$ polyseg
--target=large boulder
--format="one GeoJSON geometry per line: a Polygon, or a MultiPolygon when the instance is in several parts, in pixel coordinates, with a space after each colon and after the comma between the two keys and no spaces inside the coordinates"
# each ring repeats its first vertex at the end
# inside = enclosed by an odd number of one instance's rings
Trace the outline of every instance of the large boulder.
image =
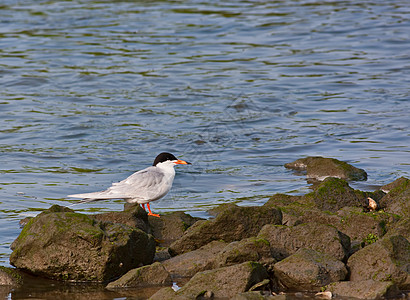
{"type": "Polygon", "coordinates": [[[410,180],[404,177],[401,177],[395,181],[390,184],[383,187],[385,191],[389,192],[380,200],[380,204],[381,208],[387,212],[396,214],[402,216],[410,216],[410,180]]]}
{"type": "Polygon", "coordinates": [[[323,180],[328,177],[333,177],[348,180],[367,180],[367,173],[362,169],[357,168],[347,163],[333,158],[315,157],[308,157],[306,158],[302,158],[290,163],[285,164],[285,167],[288,168],[300,171],[306,171],[307,175],[307,178],[312,178],[318,180],[323,180]]]}
{"type": "Polygon", "coordinates": [[[226,242],[232,242],[256,235],[264,224],[281,224],[282,218],[280,210],[276,208],[264,207],[241,207],[234,205],[227,205],[225,209],[219,212],[216,218],[205,221],[199,221],[189,228],[181,238],[171,244],[169,250],[172,255],[176,255],[197,249],[202,246],[214,240],[222,240],[226,242]]]}
{"type": "Polygon", "coordinates": [[[171,273],[175,277],[192,277],[198,272],[211,269],[214,267],[215,258],[219,252],[220,252],[225,248],[227,244],[221,241],[213,241],[208,244],[196,250],[184,253],[180,255],[171,258],[162,262],[163,265],[167,271],[171,273]]]}
{"type": "Polygon", "coordinates": [[[301,248],[295,253],[274,265],[274,272],[275,276],[286,289],[304,291],[319,291],[324,286],[330,284],[328,283],[344,280],[348,272],[345,266],[342,262],[327,254],[321,253],[312,249],[301,248]]]}
{"type": "Polygon", "coordinates": [[[124,274],[133,268],[152,263],[155,252],[155,242],[152,236],[136,228],[121,224],[99,221],[87,215],[76,213],[69,209],[61,207],[55,205],[32,219],[23,229],[20,235],[12,244],[13,251],[10,257],[10,263],[16,267],[37,275],[60,280],[87,281],[108,281],[124,274]]]}
{"type": "Polygon", "coordinates": [[[385,237],[378,241],[369,245],[352,255],[348,260],[347,265],[350,270],[350,281],[361,281],[370,279],[378,281],[393,281],[400,289],[410,289],[410,242],[401,235],[385,237]]]}
{"type": "Polygon", "coordinates": [[[398,291],[397,287],[392,282],[388,281],[382,282],[369,279],[370,280],[358,281],[347,281],[331,283],[330,285],[326,287],[326,291],[329,291],[333,294],[338,297],[343,297],[357,299],[381,299],[386,298],[393,297],[398,295],[398,291]]]}
{"type": "Polygon", "coordinates": [[[310,223],[293,226],[281,226],[268,224],[264,226],[258,235],[258,238],[266,239],[270,244],[273,257],[279,261],[294,253],[300,248],[306,248],[313,249],[317,251],[329,254],[338,260],[345,260],[350,250],[350,238],[344,234],[338,231],[335,227],[326,224],[310,223]]]}
{"type": "Polygon", "coordinates": [[[114,281],[109,283],[106,287],[108,289],[144,287],[150,286],[171,285],[172,281],[170,273],[166,270],[162,264],[158,262],[138,268],[130,270],[124,275],[120,278],[114,281]]]}
{"type": "Polygon", "coordinates": [[[268,280],[268,274],[264,267],[261,264],[253,262],[247,262],[235,265],[201,272],[197,273],[194,277],[179,290],[177,294],[187,297],[190,299],[198,299],[197,297],[207,292],[214,295],[215,298],[231,298],[238,293],[248,291],[251,287],[267,278],[268,280]]]}

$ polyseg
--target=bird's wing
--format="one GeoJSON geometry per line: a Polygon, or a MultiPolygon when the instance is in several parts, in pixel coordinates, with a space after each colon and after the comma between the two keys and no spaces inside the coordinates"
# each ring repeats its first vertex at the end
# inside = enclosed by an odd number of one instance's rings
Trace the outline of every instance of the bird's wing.
{"type": "Polygon", "coordinates": [[[156,192],[155,186],[160,185],[164,177],[163,173],[155,167],[152,166],[135,173],[131,175],[127,178],[117,183],[113,183],[111,187],[104,191],[90,193],[69,195],[69,197],[80,198],[87,199],[83,202],[88,202],[109,199],[148,199],[153,197],[152,194],[156,192]]]}

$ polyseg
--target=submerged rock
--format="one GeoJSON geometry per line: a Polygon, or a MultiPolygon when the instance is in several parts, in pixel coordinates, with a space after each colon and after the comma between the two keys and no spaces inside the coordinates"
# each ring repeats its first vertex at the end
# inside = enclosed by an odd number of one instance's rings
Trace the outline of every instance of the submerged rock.
{"type": "Polygon", "coordinates": [[[349,237],[340,232],[332,226],[323,224],[313,223],[307,223],[294,226],[265,225],[258,235],[258,238],[262,238],[269,241],[273,257],[279,261],[295,253],[300,248],[306,248],[329,254],[338,260],[345,260],[350,250],[350,241],[349,237]]]}
{"type": "Polygon", "coordinates": [[[227,205],[225,209],[219,212],[216,218],[205,221],[199,221],[189,228],[180,239],[171,244],[170,249],[171,256],[194,250],[214,240],[222,240],[226,242],[232,242],[256,235],[264,224],[281,224],[282,220],[282,216],[280,210],[276,208],[262,207],[241,207],[234,205],[227,205]]]}
{"type": "Polygon", "coordinates": [[[172,281],[170,273],[166,270],[162,264],[158,262],[138,268],[130,270],[124,275],[120,278],[114,281],[109,283],[106,287],[108,289],[114,289],[128,287],[126,288],[135,287],[142,287],[164,285],[171,285],[172,281]]]}
{"type": "Polygon", "coordinates": [[[386,237],[374,243],[369,245],[352,255],[349,259],[347,264],[350,270],[350,281],[359,281],[371,279],[381,281],[393,281],[400,289],[410,289],[410,242],[402,236],[399,235],[386,237]]]}
{"type": "Polygon", "coordinates": [[[71,210],[54,205],[31,220],[23,229],[20,235],[12,244],[13,251],[10,257],[10,263],[20,269],[25,270],[33,274],[60,280],[89,281],[106,281],[122,275],[134,268],[152,263],[155,251],[155,242],[152,236],[136,228],[121,224],[99,221],[87,215],[76,213],[71,210]]]}
{"type": "Polygon", "coordinates": [[[321,287],[325,286],[332,282],[340,281],[345,279],[348,272],[345,266],[342,262],[327,254],[321,253],[315,250],[302,248],[295,253],[274,265],[274,270],[275,276],[283,286],[290,290],[307,291],[320,291],[321,287]]]}
{"type": "Polygon", "coordinates": [[[397,295],[398,293],[397,287],[390,281],[383,281],[385,282],[370,280],[365,280],[361,281],[348,281],[332,283],[325,289],[335,295],[341,297],[346,297],[360,299],[381,299],[385,297],[392,297],[397,295]]]}
{"type": "Polygon", "coordinates": [[[367,180],[367,173],[362,169],[357,168],[347,163],[333,158],[315,157],[309,157],[305,158],[299,159],[291,163],[286,163],[284,167],[300,171],[307,171],[307,178],[312,178],[321,181],[328,177],[333,177],[348,180],[367,180]]]}

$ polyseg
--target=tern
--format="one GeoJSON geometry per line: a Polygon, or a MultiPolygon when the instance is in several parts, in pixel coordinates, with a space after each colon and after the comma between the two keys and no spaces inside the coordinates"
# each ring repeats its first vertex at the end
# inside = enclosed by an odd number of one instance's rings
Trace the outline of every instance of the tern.
{"type": "Polygon", "coordinates": [[[149,211],[148,215],[156,217],[160,217],[159,214],[152,214],[149,202],[160,199],[166,195],[171,189],[175,175],[174,165],[183,164],[191,164],[191,163],[178,159],[172,153],[163,152],[156,157],[152,166],[136,172],[131,175],[127,178],[117,183],[113,183],[111,187],[103,191],[79,194],[68,195],[68,197],[78,198],[82,198],[83,200],[75,204],[111,199],[123,199],[129,203],[136,203],[141,204],[144,209],[146,203],[149,211]]]}

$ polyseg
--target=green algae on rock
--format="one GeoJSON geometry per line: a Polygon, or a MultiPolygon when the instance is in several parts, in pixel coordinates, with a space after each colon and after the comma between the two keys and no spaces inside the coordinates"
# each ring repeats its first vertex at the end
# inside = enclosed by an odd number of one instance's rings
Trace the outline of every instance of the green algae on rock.
{"type": "Polygon", "coordinates": [[[321,181],[328,177],[333,177],[348,180],[353,180],[358,181],[363,180],[367,180],[367,173],[362,169],[357,168],[347,163],[333,158],[315,157],[309,157],[305,158],[302,158],[290,163],[285,164],[285,167],[288,168],[301,171],[307,171],[307,178],[315,179],[321,181]]]}
{"type": "Polygon", "coordinates": [[[20,235],[12,244],[13,251],[10,257],[10,263],[18,268],[33,274],[53,279],[81,281],[107,281],[119,276],[136,267],[152,263],[155,251],[155,243],[153,237],[138,229],[121,224],[99,221],[87,215],[74,212],[55,205],[32,219],[23,229],[20,235]]]}

